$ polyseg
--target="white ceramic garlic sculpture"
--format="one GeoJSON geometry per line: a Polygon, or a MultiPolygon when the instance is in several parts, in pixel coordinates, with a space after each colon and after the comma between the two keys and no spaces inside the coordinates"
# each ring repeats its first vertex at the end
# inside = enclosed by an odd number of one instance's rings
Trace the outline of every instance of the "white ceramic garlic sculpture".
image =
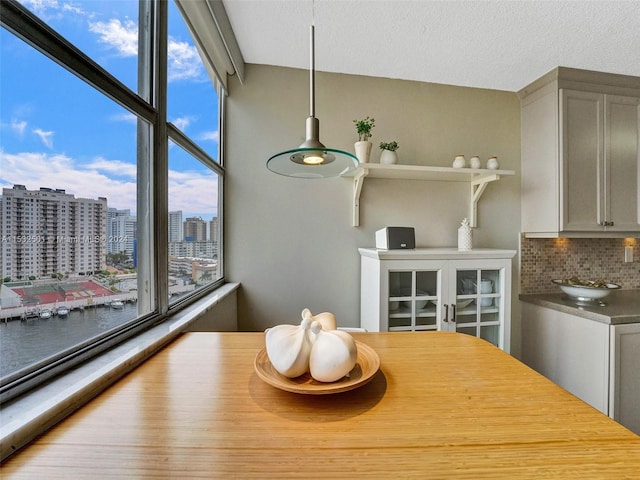
{"type": "Polygon", "coordinates": [[[312,346],[309,361],[310,374],[316,380],[320,382],[333,382],[338,380],[345,376],[354,368],[357,358],[357,349],[355,341],[351,335],[346,332],[338,330],[324,330],[318,321],[314,321],[311,325],[311,330],[315,335],[315,339],[312,346]]]}
{"type": "Polygon", "coordinates": [[[321,325],[324,330],[337,330],[337,324],[336,319],[334,314],[330,312],[324,312],[314,315],[311,312],[308,308],[304,308],[302,312],[302,317],[303,319],[307,318],[310,322],[314,321],[318,321],[321,325]]]}
{"type": "Polygon", "coordinates": [[[299,326],[286,324],[278,325],[267,330],[265,339],[267,354],[272,365],[280,374],[290,378],[295,378],[309,371],[309,362],[312,344],[311,341],[309,328],[312,323],[309,318],[304,318],[299,326]]]}

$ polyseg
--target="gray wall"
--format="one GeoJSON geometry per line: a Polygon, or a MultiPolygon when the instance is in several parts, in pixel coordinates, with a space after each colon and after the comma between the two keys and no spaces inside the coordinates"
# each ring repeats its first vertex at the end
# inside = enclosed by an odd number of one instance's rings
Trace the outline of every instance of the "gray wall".
{"type": "MultiPolygon", "coordinates": [[[[469,186],[464,183],[366,179],[361,198],[360,227],[352,227],[352,180],[345,178],[315,180],[286,178],[267,171],[265,164],[270,155],[299,145],[304,139],[304,122],[309,113],[308,71],[267,66],[247,65],[245,85],[233,78],[230,82],[226,116],[226,276],[229,281],[242,283],[238,297],[239,330],[262,330],[277,323],[296,323],[304,306],[313,312],[332,311],[342,326],[359,325],[359,247],[374,245],[374,231],[388,225],[415,227],[417,247],[457,246],[457,229],[462,219],[468,216],[469,186]]],[[[399,163],[450,167],[455,154],[479,155],[484,163],[489,155],[498,155],[501,168],[515,170],[516,174],[489,185],[480,201],[478,227],[474,232],[475,247],[517,249],[520,220],[520,103],[515,93],[407,81],[317,72],[316,77],[316,115],[320,121],[320,139],[326,146],[353,151],[357,137],[353,121],[368,116],[375,118],[373,162],[379,161],[378,142],[398,140],[399,163]]],[[[519,346],[517,260],[514,260],[512,353],[518,354],[519,346]]]]}
{"type": "Polygon", "coordinates": [[[212,295],[208,297],[213,299],[212,304],[205,309],[197,318],[185,331],[190,332],[223,332],[238,331],[237,314],[237,284],[226,283],[224,286],[216,290],[212,295]]]}

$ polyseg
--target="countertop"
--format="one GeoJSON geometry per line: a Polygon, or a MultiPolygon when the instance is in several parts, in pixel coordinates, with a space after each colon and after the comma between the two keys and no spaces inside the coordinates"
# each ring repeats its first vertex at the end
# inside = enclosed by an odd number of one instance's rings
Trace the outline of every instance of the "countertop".
{"type": "Polygon", "coordinates": [[[595,304],[577,304],[576,300],[569,297],[562,292],[541,294],[523,294],[518,297],[521,301],[549,308],[555,310],[612,325],[640,322],[640,289],[631,289],[614,291],[602,300],[606,305],[602,306],[595,304]]]}
{"type": "Polygon", "coordinates": [[[640,470],[640,437],[499,349],[476,337],[450,332],[387,332],[383,333],[353,333],[353,337],[374,349],[380,359],[380,369],[367,384],[354,390],[332,395],[302,395],[279,390],[261,380],[254,371],[254,358],[264,346],[264,333],[186,333],[2,465],[2,478],[236,478],[241,479],[334,478],[527,479],[553,478],[572,479],[612,479],[635,478],[640,470]]]}

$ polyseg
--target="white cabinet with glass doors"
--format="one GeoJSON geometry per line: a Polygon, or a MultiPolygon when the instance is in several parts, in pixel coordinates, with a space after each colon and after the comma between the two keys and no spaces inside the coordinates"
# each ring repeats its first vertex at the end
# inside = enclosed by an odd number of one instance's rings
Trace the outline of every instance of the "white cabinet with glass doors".
{"type": "Polygon", "coordinates": [[[453,331],[473,335],[484,339],[509,352],[511,288],[511,260],[516,252],[512,250],[479,249],[466,252],[449,249],[383,250],[361,248],[361,326],[369,331],[453,331]]]}

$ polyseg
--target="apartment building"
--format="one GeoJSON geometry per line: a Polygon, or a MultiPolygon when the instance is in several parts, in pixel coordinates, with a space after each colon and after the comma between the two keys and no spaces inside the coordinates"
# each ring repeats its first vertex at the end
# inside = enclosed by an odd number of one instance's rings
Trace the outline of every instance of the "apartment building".
{"type": "Polygon", "coordinates": [[[188,217],[184,222],[184,229],[183,227],[184,235],[184,241],[193,242],[206,241],[206,222],[200,217],[188,217]]]}
{"type": "Polygon", "coordinates": [[[114,208],[107,208],[106,239],[106,253],[116,253],[125,252],[129,257],[133,259],[135,245],[137,220],[135,215],[131,215],[130,209],[119,210],[114,208]]]}
{"type": "Polygon", "coordinates": [[[94,272],[105,268],[105,254],[107,198],[101,197],[95,199],[77,198],[61,189],[55,189],[42,187],[38,190],[29,190],[23,185],[14,185],[13,188],[4,188],[0,200],[0,231],[2,238],[0,263],[2,267],[2,278],[9,278],[15,280],[27,279],[31,277],[42,278],[57,274],[94,272]]]}
{"type": "Polygon", "coordinates": [[[183,242],[183,229],[182,210],[176,211],[169,211],[169,242],[183,242]]]}
{"type": "Polygon", "coordinates": [[[206,259],[213,259],[218,257],[218,246],[216,242],[206,241],[198,241],[196,242],[173,242],[169,243],[169,255],[179,257],[186,257],[206,259]]]}
{"type": "Polygon", "coordinates": [[[209,239],[210,241],[218,243],[220,239],[220,223],[218,217],[214,217],[208,222],[209,228],[209,239]]]}

